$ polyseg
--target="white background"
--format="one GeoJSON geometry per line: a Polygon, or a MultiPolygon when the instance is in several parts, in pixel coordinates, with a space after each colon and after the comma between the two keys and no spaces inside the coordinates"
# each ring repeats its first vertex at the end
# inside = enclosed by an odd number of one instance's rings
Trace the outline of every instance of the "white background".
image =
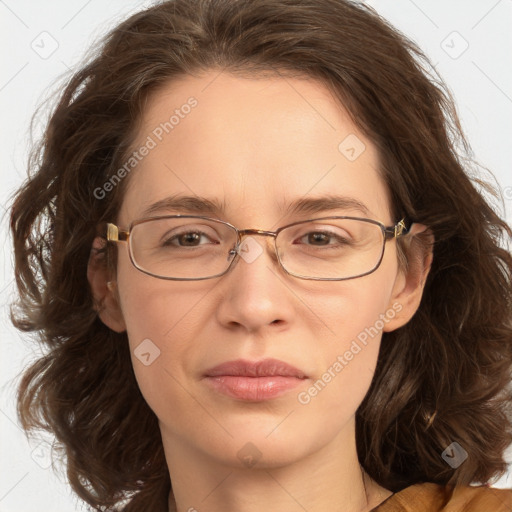
{"type": "MultiPolygon", "coordinates": [[[[50,469],[47,449],[36,442],[29,444],[17,423],[14,404],[14,391],[19,373],[35,355],[36,349],[9,324],[8,305],[13,295],[13,277],[10,241],[7,232],[7,206],[9,197],[25,176],[26,159],[29,146],[29,123],[36,106],[53,90],[56,79],[75,67],[91,43],[129,13],[150,2],[111,0],[48,0],[44,2],[25,0],[0,0],[0,33],[2,49],[0,75],[1,148],[0,227],[0,317],[1,338],[0,385],[0,512],[70,512],[84,509],[70,494],[63,472],[58,476],[50,469]]],[[[509,62],[512,51],[512,0],[369,0],[370,4],[427,52],[454,94],[462,121],[477,160],[493,171],[504,193],[509,222],[512,209],[512,70],[509,62]]],[[[495,485],[502,487],[512,487],[512,477],[510,473],[495,485]]],[[[40,133],[40,126],[36,126],[35,137],[40,133]]]]}

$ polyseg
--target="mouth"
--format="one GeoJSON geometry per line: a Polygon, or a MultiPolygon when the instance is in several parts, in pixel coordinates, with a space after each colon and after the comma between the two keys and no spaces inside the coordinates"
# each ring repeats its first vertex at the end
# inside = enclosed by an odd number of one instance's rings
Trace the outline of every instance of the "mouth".
{"type": "Polygon", "coordinates": [[[263,401],[283,395],[301,384],[308,378],[306,374],[297,368],[277,359],[267,359],[254,362],[242,360],[229,361],[216,366],[206,371],[204,377],[206,383],[214,390],[229,397],[247,401],[263,401]]]}

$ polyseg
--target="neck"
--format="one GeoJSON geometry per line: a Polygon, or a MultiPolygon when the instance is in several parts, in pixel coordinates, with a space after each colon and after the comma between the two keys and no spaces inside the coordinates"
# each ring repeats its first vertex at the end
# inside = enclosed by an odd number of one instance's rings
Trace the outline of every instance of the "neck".
{"type": "Polygon", "coordinates": [[[173,489],[169,501],[169,512],[193,512],[203,510],[211,512],[259,512],[263,510],[278,510],[282,512],[296,512],[300,510],[311,512],[368,512],[392,494],[374,482],[359,465],[355,444],[355,435],[349,437],[354,442],[347,442],[347,434],[341,433],[321,449],[289,464],[272,464],[272,461],[263,462],[263,458],[252,467],[242,467],[237,459],[232,461],[214,459],[208,454],[198,452],[194,447],[181,443],[162,430],[165,450],[173,489]]]}

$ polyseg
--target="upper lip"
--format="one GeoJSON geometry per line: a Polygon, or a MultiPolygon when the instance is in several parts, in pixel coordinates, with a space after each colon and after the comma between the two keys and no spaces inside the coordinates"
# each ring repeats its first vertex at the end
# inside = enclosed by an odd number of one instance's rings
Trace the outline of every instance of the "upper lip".
{"type": "Polygon", "coordinates": [[[250,361],[241,359],[225,362],[209,369],[205,372],[205,376],[209,377],[220,376],[238,376],[255,377],[280,376],[301,378],[307,378],[306,374],[297,368],[283,361],[277,359],[270,358],[259,361],[250,361]]]}

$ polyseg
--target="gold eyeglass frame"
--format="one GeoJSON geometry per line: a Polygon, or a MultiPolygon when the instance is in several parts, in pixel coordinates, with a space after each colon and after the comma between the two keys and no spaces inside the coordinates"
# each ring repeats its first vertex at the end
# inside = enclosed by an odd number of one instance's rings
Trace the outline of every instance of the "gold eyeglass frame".
{"type": "Polygon", "coordinates": [[[123,230],[113,223],[104,224],[106,231],[106,241],[115,243],[127,242],[130,260],[136,269],[143,273],[159,279],[181,281],[193,281],[211,279],[225,275],[233,267],[233,263],[237,258],[242,241],[242,237],[249,235],[270,236],[274,238],[274,250],[280,266],[287,274],[300,279],[323,281],[343,281],[358,278],[375,272],[381,264],[384,256],[386,242],[406,235],[411,231],[412,223],[407,227],[405,217],[392,226],[387,226],[376,220],[358,217],[346,216],[331,216],[298,221],[281,227],[274,231],[255,229],[246,229],[240,230],[228,222],[205,216],[187,215],[178,214],[174,215],[156,216],[139,219],[132,222],[127,230],[123,230]],[[130,234],[134,226],[155,220],[167,218],[191,218],[211,221],[226,225],[237,233],[237,242],[235,247],[228,252],[228,257],[233,256],[227,268],[222,272],[211,276],[196,278],[182,278],[161,276],[150,272],[140,267],[133,258],[133,251],[130,241],[130,234]],[[353,276],[341,278],[318,278],[300,275],[287,271],[280,258],[276,240],[279,233],[285,229],[296,225],[314,221],[319,221],[328,219],[342,219],[362,221],[376,225],[381,229],[383,236],[383,243],[380,257],[374,268],[367,272],[353,276]]]}

